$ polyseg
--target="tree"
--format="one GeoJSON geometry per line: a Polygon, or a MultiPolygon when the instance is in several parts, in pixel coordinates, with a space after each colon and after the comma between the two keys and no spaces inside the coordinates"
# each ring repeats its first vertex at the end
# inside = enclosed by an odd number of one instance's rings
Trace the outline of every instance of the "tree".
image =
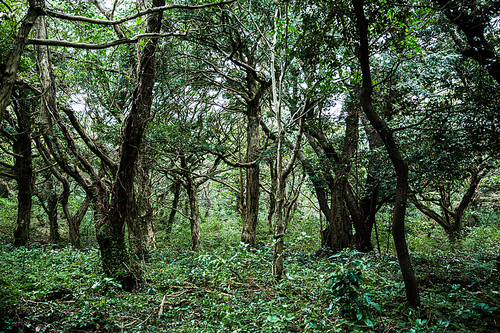
{"type": "Polygon", "coordinates": [[[260,162],[262,149],[261,145],[260,124],[263,98],[270,85],[270,81],[266,76],[268,66],[261,68],[262,53],[267,54],[266,50],[262,50],[260,40],[262,35],[260,31],[267,31],[272,20],[269,14],[261,4],[255,4],[259,12],[257,16],[239,3],[236,8],[211,12],[209,17],[205,17],[206,22],[200,22],[204,34],[192,35],[191,40],[208,48],[203,55],[191,55],[200,62],[200,68],[195,72],[199,78],[224,89],[236,99],[231,107],[239,110],[246,116],[246,153],[245,160],[241,162],[225,162],[235,166],[245,167],[245,198],[241,241],[255,247],[256,231],[258,219],[260,191],[260,162]],[[251,34],[243,33],[248,29],[253,32],[251,34]]]}
{"type": "Polygon", "coordinates": [[[363,109],[372,126],[376,129],[383,141],[394,167],[397,178],[395,200],[392,221],[392,232],[397,254],[405,284],[407,300],[410,306],[417,307],[420,301],[419,296],[418,287],[412,267],[406,242],[404,228],[405,212],[407,203],[408,181],[408,167],[393,137],[391,129],[387,125],[379,116],[373,108],[371,97],[373,90],[369,57],[370,53],[368,33],[368,22],[365,16],[363,0],[353,0],[353,4],[356,16],[356,22],[359,35],[359,59],[362,75],[362,86],[359,96],[360,101],[363,109]]]}
{"type": "MultiPolygon", "coordinates": [[[[128,270],[132,265],[125,246],[123,226],[134,210],[134,179],[138,157],[138,152],[146,125],[148,124],[155,80],[154,62],[158,37],[169,36],[173,34],[161,34],[162,10],[181,7],[191,9],[207,7],[214,4],[195,6],[171,5],[165,6],[164,1],[153,1],[153,9],[144,10],[119,21],[94,19],[78,16],[72,16],[48,10],[44,13],[67,20],[80,21],[92,24],[115,25],[148,14],[146,34],[140,37],[152,37],[144,45],[139,58],[137,80],[131,106],[123,125],[120,146],[120,154],[117,166],[89,136],[83,128],[72,110],[66,107],[62,107],[71,123],[86,145],[101,161],[110,170],[117,169],[113,175],[111,191],[103,180],[103,178],[80,152],[71,134],[58,112],[54,85],[51,75],[49,55],[47,45],[64,46],[72,46],[77,48],[98,49],[129,43],[138,43],[138,38],[126,39],[100,44],[91,44],[49,40],[43,35],[28,41],[33,44],[38,45],[41,79],[46,91],[42,105],[42,132],[52,155],[63,170],[78,181],[95,201],[95,209],[100,217],[97,223],[97,234],[102,256],[104,271],[110,276],[116,277],[128,291],[134,287],[138,280],[135,272],[128,270]],[[86,172],[82,172],[78,166],[69,162],[52,131],[51,117],[55,117],[57,124],[62,131],[71,152],[86,172]],[[111,204],[108,200],[109,193],[111,193],[111,204]]],[[[37,33],[46,33],[43,25],[37,33]]]]}
{"type": "MultiPolygon", "coordinates": [[[[22,55],[24,51],[31,30],[37,19],[43,12],[44,4],[44,0],[28,0],[29,7],[25,17],[22,20],[18,30],[7,53],[5,58],[0,59],[0,75],[1,82],[0,89],[0,123],[1,125],[6,109],[11,101],[11,96],[12,90],[15,84],[18,71],[22,55]]],[[[3,2],[2,5],[6,6],[3,2]]]]}
{"type": "Polygon", "coordinates": [[[33,165],[33,160],[31,144],[31,137],[33,120],[34,106],[27,98],[32,93],[24,89],[20,89],[18,97],[20,99],[13,104],[13,110],[15,118],[7,110],[6,115],[7,121],[12,132],[10,133],[9,128],[4,128],[4,133],[13,141],[13,153],[15,160],[13,167],[14,173],[13,178],[17,180],[18,193],[17,197],[18,203],[17,226],[14,232],[14,247],[26,246],[30,236],[32,197],[34,193],[34,186],[36,175],[33,165]]]}

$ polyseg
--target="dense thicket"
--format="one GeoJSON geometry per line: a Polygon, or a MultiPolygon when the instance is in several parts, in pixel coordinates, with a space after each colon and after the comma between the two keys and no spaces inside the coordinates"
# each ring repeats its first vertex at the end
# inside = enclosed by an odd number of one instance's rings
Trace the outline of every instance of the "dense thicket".
{"type": "MultiPolygon", "coordinates": [[[[393,246],[403,278],[408,304],[416,309],[420,303],[419,289],[407,244],[416,215],[429,231],[439,224],[453,247],[460,248],[462,239],[475,227],[497,224],[500,121],[500,6],[498,1],[418,0],[376,1],[235,1],[201,4],[197,0],[176,3],[131,1],[0,0],[0,109],[1,135],[0,179],[5,205],[15,202],[17,221],[10,221],[8,241],[21,248],[36,239],[73,247],[99,246],[102,271],[130,291],[138,288],[151,278],[139,262],[148,260],[153,250],[178,241],[175,237],[189,233],[190,250],[203,251],[204,243],[233,242],[221,236],[226,228],[239,228],[239,240],[252,252],[272,240],[271,275],[279,282],[286,274],[287,240],[295,229],[317,240],[315,249],[334,254],[348,248],[363,252],[382,251],[379,235],[392,233],[392,243],[385,239],[387,253],[393,246]],[[47,221],[48,236],[44,238],[33,230],[33,221],[47,221]],[[202,226],[210,220],[217,228],[203,237],[202,226]],[[82,234],[82,223],[87,225],[85,238],[82,234]]],[[[237,274],[242,280],[252,273],[252,268],[237,274]]]]}

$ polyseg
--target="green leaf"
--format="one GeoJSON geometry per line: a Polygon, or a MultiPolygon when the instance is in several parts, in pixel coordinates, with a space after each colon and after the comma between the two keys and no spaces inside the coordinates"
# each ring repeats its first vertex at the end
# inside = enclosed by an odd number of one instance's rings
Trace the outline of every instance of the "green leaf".
{"type": "Polygon", "coordinates": [[[268,316],[267,319],[267,321],[274,323],[279,321],[280,320],[279,317],[275,316],[268,316]]]}

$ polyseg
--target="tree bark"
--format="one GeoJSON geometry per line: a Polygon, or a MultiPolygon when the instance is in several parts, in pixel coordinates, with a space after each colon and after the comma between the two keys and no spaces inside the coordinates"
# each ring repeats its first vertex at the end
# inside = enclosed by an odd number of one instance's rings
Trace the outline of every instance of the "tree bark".
{"type": "Polygon", "coordinates": [[[183,170],[183,184],[186,190],[188,196],[190,212],[191,243],[191,250],[196,251],[201,250],[201,215],[199,210],[198,189],[202,182],[195,182],[192,177],[191,173],[189,172],[187,163],[185,155],[181,155],[181,167],[183,170]]]}
{"type": "Polygon", "coordinates": [[[59,197],[55,191],[56,191],[53,180],[52,175],[47,187],[49,194],[47,200],[47,213],[49,220],[49,228],[50,232],[49,241],[52,244],[58,244],[60,241],[60,237],[58,221],[58,211],[59,197]]]}
{"type": "Polygon", "coordinates": [[[188,194],[190,210],[190,216],[191,238],[191,250],[196,251],[201,250],[201,215],[199,209],[198,191],[198,187],[194,185],[192,181],[188,181],[188,185],[186,187],[187,194],[188,194]]]}
{"type": "Polygon", "coordinates": [[[31,213],[32,203],[32,198],[34,187],[34,183],[35,177],[32,162],[31,139],[32,124],[31,117],[31,105],[25,102],[21,102],[19,108],[16,107],[17,111],[16,114],[18,122],[17,133],[14,143],[13,149],[16,155],[14,168],[18,186],[18,203],[17,226],[14,232],[14,246],[18,247],[22,246],[26,246],[30,236],[31,213]]]}
{"type": "MultiPolygon", "coordinates": [[[[352,120],[352,114],[346,121],[346,134],[343,151],[340,157],[324,135],[308,128],[306,135],[311,146],[319,158],[327,158],[334,164],[336,169],[333,177],[331,171],[324,171],[322,175],[318,175],[309,167],[309,176],[316,174],[315,178],[320,177],[320,180],[316,179],[313,182],[316,190],[316,194],[320,207],[328,222],[328,226],[322,231],[323,246],[325,246],[336,252],[348,246],[351,241],[350,232],[350,228],[345,228],[346,215],[344,202],[346,201],[345,196],[350,195],[345,190],[350,169],[350,160],[354,152],[357,145],[357,122],[352,120]],[[329,189],[330,199],[330,204],[328,202],[326,189],[329,189]],[[355,130],[351,127],[355,124],[355,130]]],[[[353,207],[352,215],[356,226],[361,225],[361,222],[357,223],[356,215],[353,214],[359,210],[353,207]]],[[[354,199],[352,199],[350,203],[354,203],[354,199]]]]}
{"type": "Polygon", "coordinates": [[[166,234],[169,235],[171,234],[175,216],[177,212],[179,201],[180,195],[181,183],[182,182],[178,181],[174,184],[174,196],[172,204],[171,212],[170,212],[166,227],[166,234]]]}
{"type": "Polygon", "coordinates": [[[131,200],[130,205],[133,208],[127,222],[129,233],[129,245],[133,254],[141,258],[145,258],[150,248],[156,248],[156,239],[152,216],[152,209],[150,200],[151,194],[151,183],[148,170],[148,164],[146,160],[147,150],[147,146],[143,143],[139,153],[134,190],[134,195],[129,198],[131,200]]]}
{"type": "Polygon", "coordinates": [[[54,184],[54,176],[50,173],[46,179],[43,185],[43,190],[36,190],[36,196],[38,197],[40,204],[47,215],[49,222],[49,244],[58,244],[60,241],[60,236],[58,222],[58,207],[60,200],[61,196],[57,194],[55,185],[54,184]]]}
{"type": "Polygon", "coordinates": [[[276,171],[274,165],[275,161],[270,161],[269,164],[269,169],[271,180],[271,185],[269,193],[269,205],[268,218],[269,230],[269,234],[273,234],[273,218],[276,208],[276,198],[277,182],[277,178],[276,171]]]}
{"type": "MultiPolygon", "coordinates": [[[[97,238],[101,252],[103,268],[106,275],[116,278],[122,285],[125,290],[133,290],[141,279],[139,271],[133,268],[130,256],[125,244],[124,226],[131,213],[131,198],[134,192],[134,179],[137,161],[144,131],[150,119],[150,113],[153,97],[153,88],[155,80],[155,53],[158,39],[154,38],[146,41],[140,60],[138,74],[139,82],[134,91],[132,106],[126,118],[122,131],[122,141],[117,175],[113,185],[111,203],[109,213],[97,222],[97,238]]],[[[163,11],[151,14],[148,18],[147,32],[160,33],[163,11]]],[[[165,6],[165,0],[153,0],[153,7],[165,6]]]]}
{"type": "MultiPolygon", "coordinates": [[[[245,214],[242,228],[241,241],[255,248],[256,230],[258,220],[260,189],[260,166],[256,163],[252,166],[246,168],[246,191],[245,214]]],[[[246,163],[254,162],[260,155],[259,147],[260,141],[260,134],[259,130],[260,124],[260,94],[257,90],[257,83],[251,74],[247,74],[247,79],[249,83],[249,90],[253,92],[256,96],[251,101],[247,101],[247,150],[246,163]]]]}
{"type": "Polygon", "coordinates": [[[392,223],[393,237],[397,254],[405,285],[407,301],[411,307],[418,307],[420,302],[418,286],[411,263],[405,237],[404,224],[407,203],[408,183],[408,167],[400,152],[398,147],[393,137],[392,132],[385,122],[380,118],[373,108],[371,97],[373,90],[369,59],[369,55],[368,22],[365,16],[363,0],[353,0],[357,26],[360,40],[359,59],[361,67],[363,85],[359,95],[359,97],[363,110],[371,124],[377,131],[381,137],[388,152],[390,158],[394,166],[397,178],[394,208],[393,212],[392,223]]]}
{"type": "Polygon", "coordinates": [[[64,214],[68,222],[69,230],[69,235],[71,244],[76,248],[82,248],[81,240],[80,227],[82,221],[87,211],[90,206],[91,201],[91,197],[87,194],[84,200],[77,211],[73,216],[69,211],[68,200],[69,196],[64,198],[61,203],[62,205],[64,214]]]}
{"type": "Polygon", "coordinates": [[[149,171],[150,167],[146,157],[147,148],[144,144],[139,159],[137,177],[137,216],[142,230],[143,240],[146,250],[152,249],[156,249],[156,239],[155,228],[153,222],[153,209],[151,203],[151,180],[149,171]]]}

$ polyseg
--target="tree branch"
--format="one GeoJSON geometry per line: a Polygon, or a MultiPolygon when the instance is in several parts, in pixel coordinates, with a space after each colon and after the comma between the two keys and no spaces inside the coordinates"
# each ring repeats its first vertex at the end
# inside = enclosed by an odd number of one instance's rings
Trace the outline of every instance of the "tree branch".
{"type": "Polygon", "coordinates": [[[183,5],[175,4],[167,5],[159,7],[149,8],[145,10],[140,11],[135,14],[130,15],[118,20],[110,20],[94,19],[82,16],[76,16],[54,11],[55,10],[45,10],[45,15],[61,19],[73,21],[85,22],[94,24],[107,25],[115,25],[126,22],[145,15],[157,12],[174,9],[185,9],[192,10],[199,9],[216,6],[221,6],[227,4],[231,4],[237,0],[229,0],[216,3],[212,3],[195,6],[183,5]]]}
{"type": "Polygon", "coordinates": [[[146,38],[158,38],[176,36],[186,36],[189,32],[188,30],[184,33],[167,33],[163,34],[157,33],[149,33],[139,34],[131,38],[121,39],[105,43],[98,44],[80,43],[56,40],[44,39],[28,39],[26,44],[39,45],[55,46],[64,47],[69,47],[81,49],[103,49],[112,47],[124,44],[133,44],[138,43],[141,39],[146,38]]]}

